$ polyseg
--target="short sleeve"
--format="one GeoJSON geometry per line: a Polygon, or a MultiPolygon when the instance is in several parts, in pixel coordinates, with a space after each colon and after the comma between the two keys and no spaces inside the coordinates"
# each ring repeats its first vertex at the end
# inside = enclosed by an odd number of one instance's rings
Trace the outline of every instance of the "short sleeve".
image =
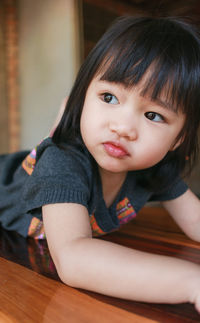
{"type": "Polygon", "coordinates": [[[59,148],[54,144],[47,145],[43,144],[37,150],[37,161],[33,172],[28,178],[24,187],[22,196],[24,200],[25,206],[27,212],[40,207],[46,204],[61,203],[69,202],[81,204],[88,207],[88,202],[90,197],[91,177],[90,163],[87,156],[82,152],[71,147],[65,150],[59,148]]]}
{"type": "Polygon", "coordinates": [[[161,190],[161,192],[160,193],[156,193],[151,196],[150,201],[165,201],[174,199],[182,195],[187,191],[188,187],[188,186],[179,176],[174,182],[165,189],[161,190]]]}

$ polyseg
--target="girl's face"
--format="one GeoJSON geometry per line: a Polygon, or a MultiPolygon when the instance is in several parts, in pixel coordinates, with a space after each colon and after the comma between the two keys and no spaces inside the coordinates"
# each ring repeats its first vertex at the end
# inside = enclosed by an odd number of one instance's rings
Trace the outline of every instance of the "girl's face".
{"type": "Polygon", "coordinates": [[[100,80],[100,76],[96,76],[90,84],[87,91],[82,113],[80,126],[83,140],[87,148],[98,164],[100,168],[113,173],[125,173],[130,170],[138,170],[148,168],[156,164],[163,159],[168,152],[177,148],[182,143],[175,141],[184,124],[185,120],[185,116],[180,112],[176,113],[168,106],[160,100],[155,102],[141,96],[141,85],[136,87],[128,88],[121,84],[100,80]]]}

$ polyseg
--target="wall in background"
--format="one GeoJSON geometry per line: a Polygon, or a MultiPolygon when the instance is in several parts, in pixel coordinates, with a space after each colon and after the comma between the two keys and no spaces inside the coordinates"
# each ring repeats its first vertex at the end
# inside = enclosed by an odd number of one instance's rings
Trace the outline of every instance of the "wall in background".
{"type": "Polygon", "coordinates": [[[7,151],[9,145],[8,124],[8,119],[6,93],[6,67],[5,48],[5,36],[4,38],[5,32],[5,27],[4,23],[5,17],[4,6],[3,2],[0,2],[0,117],[0,153],[3,153],[7,151]]]}
{"type": "Polygon", "coordinates": [[[61,102],[65,96],[69,94],[71,87],[80,64],[80,54],[79,9],[76,0],[47,0],[41,1],[23,0],[19,0],[19,80],[20,102],[21,129],[20,148],[23,149],[31,148],[38,143],[48,134],[55,118],[61,102]]]}
{"type": "Polygon", "coordinates": [[[19,136],[20,132],[19,113],[19,97],[18,74],[18,0],[1,0],[0,3],[0,70],[0,153],[3,153],[15,151],[19,149],[19,136]]]}

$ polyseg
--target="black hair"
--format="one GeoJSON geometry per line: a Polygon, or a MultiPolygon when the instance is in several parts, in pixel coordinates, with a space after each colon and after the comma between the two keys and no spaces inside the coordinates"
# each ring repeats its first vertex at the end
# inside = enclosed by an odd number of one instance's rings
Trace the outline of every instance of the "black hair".
{"type": "MultiPolygon", "coordinates": [[[[117,20],[108,30],[99,41],[90,53],[81,67],[71,92],[62,118],[54,133],[52,139],[57,145],[61,145],[66,142],[77,143],[83,143],[80,131],[80,120],[86,94],[88,87],[95,76],[99,74],[102,80],[123,84],[129,87],[137,85],[146,76],[144,85],[142,91],[142,95],[147,96],[153,100],[159,99],[165,92],[165,101],[170,104],[175,111],[179,110],[186,114],[186,118],[185,123],[176,141],[182,138],[184,142],[174,151],[170,151],[161,162],[152,167],[153,181],[156,186],[156,179],[160,182],[159,174],[161,169],[168,169],[168,167],[163,167],[170,164],[172,171],[166,175],[168,183],[171,181],[176,173],[183,173],[184,170],[191,170],[198,155],[198,130],[200,122],[200,41],[199,34],[195,27],[179,19],[171,17],[158,18],[146,17],[122,17],[117,20]]],[[[143,178],[148,178],[148,173],[144,169],[143,178]]],[[[149,178],[149,183],[152,182],[149,178]]]]}

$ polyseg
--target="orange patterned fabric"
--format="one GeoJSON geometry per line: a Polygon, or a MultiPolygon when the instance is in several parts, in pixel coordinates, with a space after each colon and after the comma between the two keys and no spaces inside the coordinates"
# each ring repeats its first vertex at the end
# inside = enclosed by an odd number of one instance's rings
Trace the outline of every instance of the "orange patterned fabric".
{"type": "MultiPolygon", "coordinates": [[[[117,204],[116,211],[119,222],[120,225],[124,224],[128,222],[136,216],[136,213],[130,202],[128,198],[125,198],[117,204]]],[[[45,235],[43,223],[42,221],[35,217],[33,217],[33,218],[30,225],[28,233],[28,236],[37,239],[45,239],[45,235]]],[[[95,218],[95,214],[90,215],[90,222],[93,234],[93,236],[100,236],[105,234],[108,232],[103,231],[98,224],[95,218]]]]}
{"type": "Polygon", "coordinates": [[[31,175],[34,169],[36,162],[36,149],[35,147],[27,157],[26,157],[22,163],[22,166],[24,170],[29,174],[27,175],[31,175]]]}
{"type": "MultiPolygon", "coordinates": [[[[136,216],[136,213],[130,202],[128,198],[125,198],[117,204],[116,209],[116,213],[119,220],[119,224],[121,225],[126,223],[128,222],[136,216]]],[[[93,234],[93,236],[98,236],[106,234],[108,232],[104,232],[99,226],[95,218],[95,214],[92,214],[90,217],[90,223],[92,228],[93,234]]]]}
{"type": "Polygon", "coordinates": [[[33,238],[36,239],[45,239],[45,235],[43,222],[37,218],[35,217],[33,217],[30,225],[29,228],[28,232],[28,236],[33,238]]]}
{"type": "Polygon", "coordinates": [[[97,223],[96,219],[95,218],[94,214],[93,213],[90,217],[90,222],[93,234],[93,236],[99,236],[105,234],[107,233],[105,232],[101,229],[97,223]]]}
{"type": "Polygon", "coordinates": [[[127,197],[125,198],[117,204],[116,211],[118,219],[119,219],[120,225],[128,222],[137,215],[135,211],[128,198],[127,197]]]}

